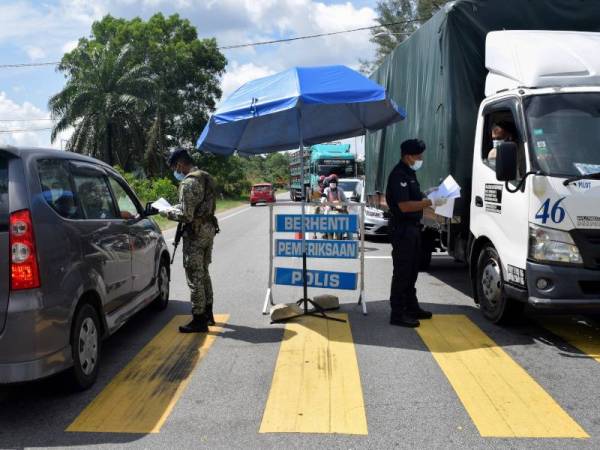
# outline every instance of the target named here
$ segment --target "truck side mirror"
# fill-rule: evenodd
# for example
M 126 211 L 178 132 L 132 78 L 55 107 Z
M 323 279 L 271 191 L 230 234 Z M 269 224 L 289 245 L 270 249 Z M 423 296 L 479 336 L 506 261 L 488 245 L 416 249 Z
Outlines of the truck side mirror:
M 517 179 L 517 145 L 513 142 L 504 142 L 497 147 L 496 166 L 496 176 L 497 180 L 507 182 Z
M 159 212 L 156 208 L 152 207 L 152 202 L 147 202 L 145 206 L 144 213 L 145 216 L 150 216 L 158 214 Z

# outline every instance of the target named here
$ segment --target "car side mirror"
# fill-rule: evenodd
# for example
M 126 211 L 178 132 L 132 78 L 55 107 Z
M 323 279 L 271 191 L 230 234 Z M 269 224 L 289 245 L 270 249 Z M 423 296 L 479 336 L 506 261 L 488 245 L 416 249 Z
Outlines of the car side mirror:
M 152 202 L 147 202 L 144 211 L 144 215 L 146 216 L 150 216 L 159 214 L 159 210 L 153 207 L 152 206 Z
M 498 181 L 508 182 L 517 179 L 517 145 L 513 142 L 504 142 L 497 147 L 496 164 L 496 177 Z

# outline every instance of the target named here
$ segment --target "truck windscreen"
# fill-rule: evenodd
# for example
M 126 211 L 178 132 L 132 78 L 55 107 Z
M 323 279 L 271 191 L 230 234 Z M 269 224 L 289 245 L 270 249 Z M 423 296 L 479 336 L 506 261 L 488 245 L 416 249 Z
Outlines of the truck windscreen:
M 340 177 L 350 178 L 355 176 L 354 169 L 354 161 L 350 160 L 338 160 L 333 159 L 329 160 L 321 160 L 318 162 L 317 173 L 319 175 L 323 175 L 327 176 L 333 174 L 334 174 Z
M 8 159 L 0 152 L 0 231 L 6 231 L 8 226 Z
M 532 156 L 537 162 L 538 167 L 545 173 L 552 176 L 575 176 L 600 172 L 600 93 L 565 93 L 563 94 L 541 95 L 528 98 L 525 102 L 525 107 L 529 130 L 529 139 Z

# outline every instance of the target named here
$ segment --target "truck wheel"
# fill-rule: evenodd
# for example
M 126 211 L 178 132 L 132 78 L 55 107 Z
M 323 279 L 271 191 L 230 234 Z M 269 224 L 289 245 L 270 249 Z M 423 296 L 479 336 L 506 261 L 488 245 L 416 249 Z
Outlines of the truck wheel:
M 73 331 L 71 338 L 71 343 L 73 362 L 73 367 L 71 373 L 75 389 L 80 390 L 84 390 L 93 385 L 97 378 L 99 369 L 99 362 L 101 343 L 101 330 L 98 315 L 95 309 L 88 303 L 84 303 L 78 307 L 75 314 Z
M 157 282 L 158 284 L 158 289 L 159 293 L 152 303 L 152 306 L 155 310 L 160 311 L 164 310 L 167 308 L 169 301 L 169 287 L 170 281 L 168 265 L 169 263 L 168 259 L 162 258 L 159 269 Z
M 486 245 L 481 252 L 478 259 L 477 270 L 476 285 L 477 295 L 482 313 L 487 319 L 496 324 L 507 323 L 514 319 L 522 312 L 524 304 L 507 297 L 504 288 L 504 284 L 501 261 L 496 249 L 490 245 Z

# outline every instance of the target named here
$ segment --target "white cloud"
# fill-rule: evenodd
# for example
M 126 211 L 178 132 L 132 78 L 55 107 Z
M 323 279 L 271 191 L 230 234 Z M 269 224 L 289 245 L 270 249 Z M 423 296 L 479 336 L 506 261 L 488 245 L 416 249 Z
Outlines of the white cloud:
M 78 44 L 78 40 L 71 40 L 67 42 L 62 46 L 62 52 L 65 53 L 71 52 L 72 50 L 76 48 Z
M 46 53 L 45 52 L 42 48 L 34 46 L 27 46 L 25 49 L 30 59 L 34 61 L 42 59 L 46 57 Z
M 60 134 L 53 144 L 50 143 L 50 129 L 52 122 L 48 120 L 49 114 L 29 102 L 18 103 L 9 98 L 5 92 L 0 91 L 0 144 L 5 144 L 19 146 L 48 147 L 61 148 L 61 140 L 67 139 L 73 131 L 69 130 Z
M 254 79 L 264 77 L 273 74 L 275 71 L 263 66 L 258 66 L 252 63 L 243 64 L 241 65 L 233 61 L 229 66 L 227 71 L 222 79 L 221 86 L 223 92 L 222 99 L 225 99 L 238 88 L 245 83 Z

